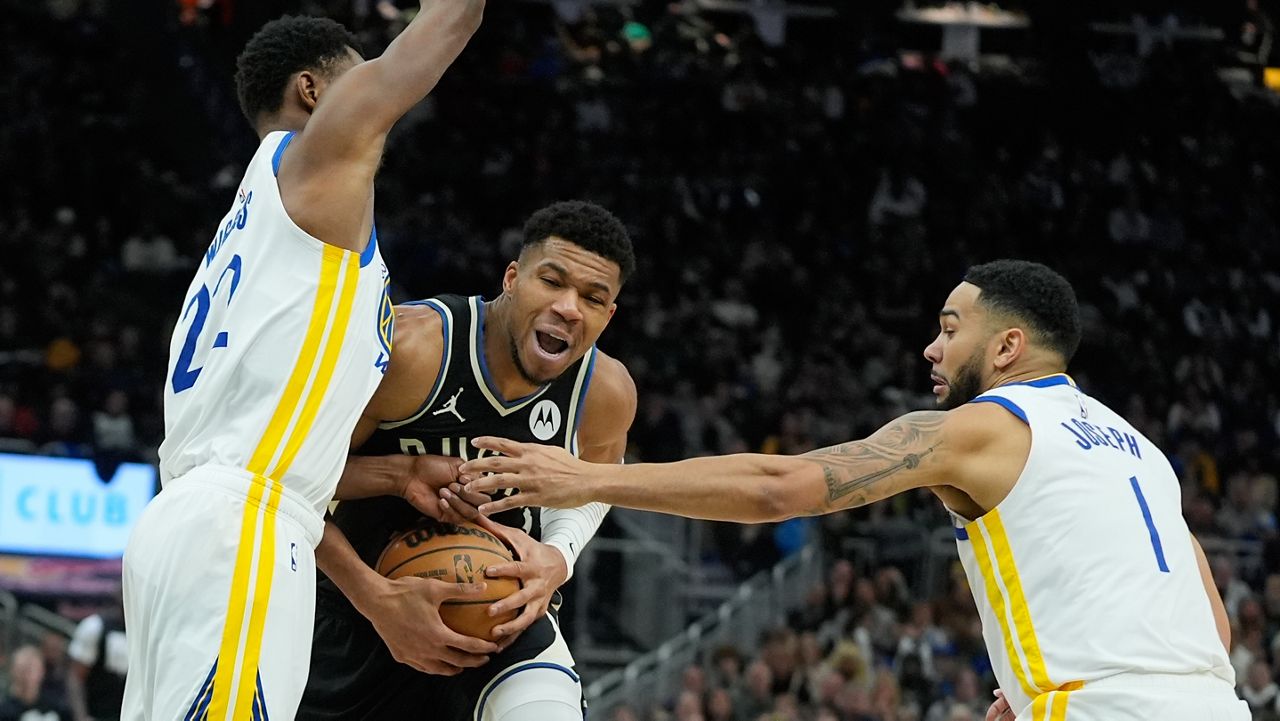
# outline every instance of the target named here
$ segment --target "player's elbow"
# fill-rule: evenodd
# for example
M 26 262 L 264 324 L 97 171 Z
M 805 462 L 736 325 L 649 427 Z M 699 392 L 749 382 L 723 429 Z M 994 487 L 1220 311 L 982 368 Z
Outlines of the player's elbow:
M 760 522 L 779 522 L 806 514 L 798 491 L 799 487 L 788 474 L 775 474 L 767 477 L 757 488 L 757 502 L 761 515 Z

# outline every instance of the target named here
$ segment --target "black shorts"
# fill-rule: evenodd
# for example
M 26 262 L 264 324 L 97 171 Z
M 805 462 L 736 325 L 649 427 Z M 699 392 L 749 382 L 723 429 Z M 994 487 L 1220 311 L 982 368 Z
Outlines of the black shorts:
M 471 721 L 486 686 L 512 666 L 535 659 L 556 641 L 557 631 L 549 617 L 540 618 L 509 647 L 495 656 L 483 667 L 466 670 L 452 677 L 428 675 L 395 661 L 372 625 L 343 598 L 336 599 L 322 589 L 317 599 L 309 676 L 296 718 L 300 721 L 403 721 L 416 718 L 429 718 L 440 721 Z

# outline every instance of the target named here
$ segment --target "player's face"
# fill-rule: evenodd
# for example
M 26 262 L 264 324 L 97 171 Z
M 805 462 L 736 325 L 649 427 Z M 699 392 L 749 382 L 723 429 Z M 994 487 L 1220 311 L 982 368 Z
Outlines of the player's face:
M 554 380 L 582 357 L 603 331 L 616 310 L 615 298 L 621 286 L 619 265 L 572 243 L 553 236 L 539 245 L 526 249 L 519 261 L 511 263 L 504 277 L 504 292 L 508 294 L 514 307 L 510 326 L 512 355 L 516 365 L 526 380 L 540 385 Z
M 988 341 L 990 337 L 985 310 L 977 302 L 980 291 L 977 287 L 968 283 L 961 283 L 950 295 L 939 314 L 939 335 L 925 348 L 924 357 L 931 362 L 931 379 L 934 383 L 933 390 L 939 407 L 947 411 L 967 403 L 983 391 Z

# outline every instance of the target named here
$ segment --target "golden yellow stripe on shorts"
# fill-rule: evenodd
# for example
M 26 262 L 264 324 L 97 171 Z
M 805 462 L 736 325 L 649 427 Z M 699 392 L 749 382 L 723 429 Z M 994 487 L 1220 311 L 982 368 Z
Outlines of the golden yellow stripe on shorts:
M 989 532 L 998 567 L 1008 593 L 1018 638 L 1024 652 L 1034 685 L 1042 692 L 1057 688 L 1049 678 L 1017 570 L 1011 547 L 998 510 L 994 510 L 983 519 Z
M 1015 645 L 1012 631 L 1009 625 L 1004 598 L 996 580 L 983 530 L 979 522 L 975 521 L 965 526 L 970 538 L 978 565 L 985 584 L 987 595 L 999 623 L 1010 663 L 1024 693 L 1030 698 L 1035 698 L 1038 692 L 1028 683 L 1022 660 Z
M 1070 694 L 1070 691 L 1061 691 L 1054 694 L 1053 710 L 1050 716 L 1050 721 L 1065 721 L 1066 717 Z
M 318 371 L 306 396 L 302 410 L 287 440 L 284 452 L 268 479 L 270 490 L 267 516 L 264 521 L 263 541 L 259 563 L 259 575 L 255 589 L 270 588 L 273 573 L 275 541 L 275 510 L 278 505 L 282 484 L 279 480 L 286 474 L 300 447 L 310 432 L 330 383 L 342 349 L 358 285 L 358 255 L 348 254 L 341 293 L 333 322 L 326 337 Z M 245 648 L 243 667 L 239 681 L 234 719 L 250 718 L 256 672 L 260 661 L 268 598 L 265 594 L 255 593 Z
M 208 712 L 209 718 L 221 721 L 227 717 L 233 676 L 238 667 L 237 660 L 247 601 L 258 513 L 263 504 L 263 496 L 268 487 L 260 477 L 277 450 L 296 408 L 303 389 L 314 365 L 335 294 L 343 250 L 325 245 L 322 257 L 321 276 L 304 340 L 282 396 L 250 461 L 249 470 L 259 476 L 251 485 L 242 520 L 241 530 L 214 683 L 214 694 Z M 270 589 L 261 589 L 265 595 Z
M 267 504 L 263 521 L 263 536 L 258 559 L 258 575 L 255 583 L 243 663 L 237 685 L 234 719 L 250 719 L 261 649 L 263 632 L 274 568 L 276 515 L 281 495 L 282 484 L 273 478 L 256 476 L 264 481 L 268 488 Z
M 1052 693 L 1041 694 L 1035 697 L 1032 704 L 1032 721 L 1047 721 L 1046 717 L 1051 699 Z

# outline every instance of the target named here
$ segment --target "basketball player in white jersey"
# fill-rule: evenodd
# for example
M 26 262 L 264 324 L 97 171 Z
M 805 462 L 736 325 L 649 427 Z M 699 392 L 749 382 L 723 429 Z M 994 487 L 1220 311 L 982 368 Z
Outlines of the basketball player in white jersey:
M 123 581 L 130 660 L 122 719 L 292 720 L 305 683 L 314 605 L 314 549 L 346 457 L 346 441 L 387 366 L 393 318 L 372 215 L 373 180 L 387 134 L 396 121 L 431 90 L 479 26 L 484 0 L 435 0 L 376 60 L 362 61 L 352 35 L 329 19 L 290 17 L 268 23 L 252 38 L 238 60 L 237 87 L 243 110 L 261 139 L 231 206 L 196 270 L 174 332 L 165 387 L 166 437 L 159 451 L 162 491 L 141 516 L 125 552 Z
M 940 410 L 914 412 L 896 419 L 867 438 L 793 457 L 748 454 L 619 467 L 589 464 L 549 448 L 478 438 L 474 445 L 509 456 L 484 458 L 462 465 L 470 491 L 518 488 L 521 494 L 483 505 L 481 512 L 498 512 L 520 502 L 558 508 L 592 501 L 708 519 L 761 522 L 828 513 L 863 505 L 915 488 L 929 488 L 943 501 L 953 518 L 959 552 L 981 613 L 984 637 L 1004 697 L 987 716 L 1006 721 L 1247 721 L 1248 708 L 1234 697 L 1234 675 L 1227 656 L 1228 622 L 1202 552 L 1182 518 L 1179 482 L 1162 452 L 1121 417 L 1079 387 L 1064 373 L 1081 337 L 1075 294 L 1066 280 L 1041 264 L 1004 260 L 971 268 L 939 313 L 940 335 L 925 349 Z

